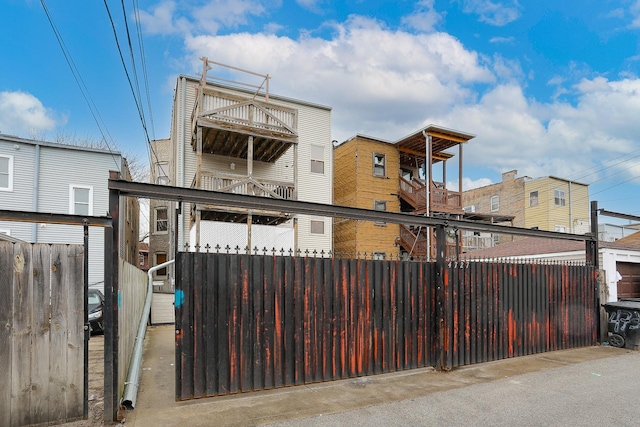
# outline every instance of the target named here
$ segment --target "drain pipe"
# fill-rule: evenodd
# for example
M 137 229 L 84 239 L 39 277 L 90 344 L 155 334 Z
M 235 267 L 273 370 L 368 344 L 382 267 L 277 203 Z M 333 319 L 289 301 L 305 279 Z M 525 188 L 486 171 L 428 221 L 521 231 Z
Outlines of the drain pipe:
M 153 280 L 152 276 L 154 272 L 167 266 L 174 263 L 175 260 L 171 260 L 164 263 L 151 267 L 148 271 L 148 291 L 139 325 L 134 347 L 132 359 L 129 368 L 128 375 L 126 380 L 122 404 L 129 410 L 134 409 L 136 401 L 141 368 L 143 343 L 146 331 L 147 324 L 149 317 L 153 292 Z

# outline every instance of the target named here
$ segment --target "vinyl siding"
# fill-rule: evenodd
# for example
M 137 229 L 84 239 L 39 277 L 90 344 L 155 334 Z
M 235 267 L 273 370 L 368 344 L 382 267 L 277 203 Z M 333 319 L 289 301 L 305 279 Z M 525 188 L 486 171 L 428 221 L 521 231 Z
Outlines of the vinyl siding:
M 0 204 L 3 209 L 16 210 L 31 210 L 33 205 L 33 200 L 35 149 L 33 145 L 8 141 L 4 141 L 0 139 L 0 155 L 13 157 L 13 191 L 0 191 Z M 18 149 L 14 148 L 16 145 Z
M 328 204 L 332 204 L 332 180 L 333 176 L 331 134 L 331 111 L 326 108 L 292 100 L 283 101 L 274 96 L 269 99 L 271 103 L 297 109 L 298 117 L 298 199 L 302 201 L 310 201 Z M 189 188 L 196 172 L 197 156 L 191 145 L 191 135 L 190 122 L 196 95 L 197 81 L 186 79 L 186 110 L 176 118 L 176 125 L 184 120 L 184 139 L 185 149 L 184 186 Z M 309 233 L 311 218 L 301 214 L 298 218 L 298 249 L 305 250 L 329 251 L 332 247 L 332 221 L 330 217 L 325 217 L 325 232 L 322 236 Z M 287 181 L 293 179 L 293 149 L 291 149 L 274 164 L 254 162 L 254 177 Z M 202 170 L 207 170 L 239 174 L 246 173 L 246 160 L 210 155 L 203 155 Z M 320 145 L 324 147 L 325 174 L 315 174 L 310 172 L 310 145 Z M 187 241 L 190 229 L 189 218 L 186 214 L 182 231 Z M 179 81 L 173 111 L 178 111 L 181 95 L 181 87 Z M 229 93 L 244 93 L 217 86 L 216 90 Z M 182 212 L 190 212 L 190 206 L 186 203 Z M 230 170 L 230 162 L 236 163 L 236 170 Z M 176 139 L 176 155 L 179 151 L 179 141 Z
M 108 212 L 108 179 L 110 170 L 122 170 L 122 159 L 120 155 L 90 149 L 86 150 L 77 147 L 53 146 L 47 142 L 40 146 L 40 163 L 37 211 L 64 214 L 70 214 L 70 184 L 92 187 L 92 216 L 105 216 Z M 33 198 L 36 148 L 34 144 L 0 140 L 0 153 L 13 150 L 14 160 L 14 192 L 8 193 L 0 192 L 0 205 L 15 210 L 33 211 Z M 89 227 L 89 283 L 102 290 L 104 277 L 104 229 L 96 227 Z M 36 224 L 36 242 L 43 243 L 82 244 L 84 240 L 83 228 L 79 226 L 52 224 Z M 29 223 L 13 223 L 1 222 L 0 229 L 10 229 L 12 236 L 26 241 L 33 242 L 34 225 Z M 19 151 L 14 149 L 14 145 L 20 145 Z M 121 228 L 124 223 L 124 216 L 121 220 Z
M 554 231 L 556 225 L 565 227 L 567 233 L 572 231 L 579 222 L 589 222 L 590 214 L 590 205 L 587 185 L 572 182 L 570 187 L 569 181 L 548 177 L 538 179 L 525 182 L 525 224 L 526 228 L 537 227 L 542 230 Z M 555 193 L 556 189 L 565 191 L 565 206 L 555 206 Z M 538 207 L 529 207 L 529 194 L 533 191 L 538 191 Z

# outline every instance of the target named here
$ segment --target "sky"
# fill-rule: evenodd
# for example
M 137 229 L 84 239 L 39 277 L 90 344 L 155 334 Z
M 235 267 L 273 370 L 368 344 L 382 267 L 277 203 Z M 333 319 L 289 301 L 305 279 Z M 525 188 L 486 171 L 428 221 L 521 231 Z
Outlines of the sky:
M 606 210 L 640 216 L 640 0 L 518 0 L 426 0 L 420 1 L 340 0 L 212 0 L 172 1 L 0 0 L 0 133 L 56 141 L 106 140 L 111 148 L 131 157 L 148 158 L 148 140 L 169 137 L 173 93 L 178 75 L 196 76 L 202 67 L 201 57 L 271 76 L 270 93 L 332 107 L 332 138 L 341 142 L 359 133 L 394 141 L 431 123 L 476 135 L 464 148 L 464 189 L 500 182 L 503 171 L 518 170 L 518 176 L 555 176 L 590 185 L 590 197 Z

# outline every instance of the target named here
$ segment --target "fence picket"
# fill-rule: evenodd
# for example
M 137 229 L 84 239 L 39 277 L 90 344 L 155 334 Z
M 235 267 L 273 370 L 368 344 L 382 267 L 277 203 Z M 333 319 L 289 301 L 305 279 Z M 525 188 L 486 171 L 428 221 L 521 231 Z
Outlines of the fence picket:
M 436 365 L 440 344 L 437 338 L 435 263 L 393 260 L 349 259 L 302 256 L 179 253 L 178 262 L 182 267 L 177 289 L 185 294 L 180 314 L 178 349 L 184 362 L 204 360 L 207 385 L 203 395 L 217 395 L 264 389 Z M 588 267 L 474 261 L 450 264 L 444 271 L 444 369 L 544 351 L 553 345 L 560 347 L 594 344 L 595 315 L 589 313 L 596 309 L 592 291 L 595 279 Z M 200 379 L 184 377 L 201 371 L 183 366 L 178 373 L 181 377 L 177 392 L 178 399 L 200 397 L 200 388 L 193 397 L 192 385 Z M 206 325 L 206 336 L 198 337 L 202 330 L 201 324 Z M 184 330 L 190 328 L 189 319 L 193 319 L 194 331 Z M 209 387 L 210 376 L 217 378 Z M 591 298 L 581 297 L 587 291 Z

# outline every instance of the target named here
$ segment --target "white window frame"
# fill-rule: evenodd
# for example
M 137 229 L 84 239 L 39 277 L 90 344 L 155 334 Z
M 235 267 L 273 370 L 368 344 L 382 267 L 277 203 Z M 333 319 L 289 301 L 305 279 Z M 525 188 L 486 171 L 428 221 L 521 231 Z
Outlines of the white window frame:
M 566 233 L 566 226 L 562 225 L 555 225 L 554 227 L 554 231 L 557 232 Z
M 374 204 L 373 209 L 380 212 L 386 212 L 387 210 L 387 201 L 383 200 L 374 200 Z M 382 226 L 386 225 L 386 221 L 375 221 L 374 224 Z M 378 206 L 380 206 L 384 208 L 385 209 L 378 209 Z
M 558 189 L 554 189 L 554 205 L 559 207 L 563 207 L 566 206 L 566 193 L 564 190 Z
M 324 228 L 325 230 L 325 224 L 323 220 L 310 220 L 310 234 L 320 235 L 324 235 L 325 233 Z M 314 231 L 314 224 L 319 226 L 320 224 L 322 227 L 322 232 L 318 232 Z
M 155 183 L 158 185 L 169 185 L 169 176 L 168 178 L 169 162 L 157 162 L 155 166 L 156 166 L 155 177 Z
M 159 235 L 168 234 L 169 230 L 169 211 L 168 207 L 167 207 L 159 206 L 161 207 L 156 207 L 154 208 L 153 229 L 153 234 L 155 235 Z M 167 213 L 166 220 L 164 220 L 167 224 L 167 229 L 163 231 L 158 231 L 158 211 L 160 210 L 165 210 Z
M 315 145 L 311 144 L 310 147 L 310 171 L 311 173 L 324 175 L 325 171 L 325 158 L 324 160 L 325 152 L 325 148 L 320 145 Z M 314 165 L 321 166 L 322 172 L 314 170 Z M 322 151 L 322 155 L 320 156 L 318 151 Z M 313 153 L 317 150 L 318 152 Z
M 81 214 L 76 214 L 75 209 L 75 189 L 85 189 L 89 190 L 88 216 L 93 216 L 93 186 L 89 186 L 76 184 L 69 184 L 69 213 L 72 215 L 83 215 Z
M 10 155 L 0 155 L 0 158 L 4 158 L 8 159 L 8 186 L 6 187 L 0 187 L 0 191 L 4 191 L 11 192 L 13 191 L 13 169 L 14 157 Z
M 381 153 L 373 153 L 372 164 L 373 171 L 372 172 L 373 176 L 378 177 L 386 177 L 386 155 Z M 381 167 L 382 169 L 382 173 L 376 173 L 376 167 Z M 382 162 L 377 162 L 376 158 L 380 158 Z
M 494 212 L 499 211 L 500 203 L 498 194 L 490 197 L 490 208 L 491 212 Z M 494 206 L 495 204 L 495 208 Z
M 373 252 L 372 255 L 372 259 L 375 260 L 385 260 L 386 258 L 386 252 Z

